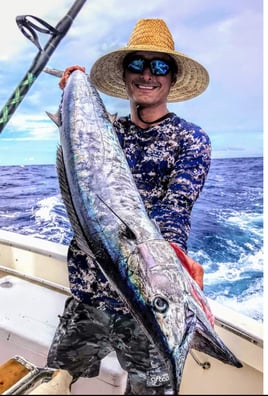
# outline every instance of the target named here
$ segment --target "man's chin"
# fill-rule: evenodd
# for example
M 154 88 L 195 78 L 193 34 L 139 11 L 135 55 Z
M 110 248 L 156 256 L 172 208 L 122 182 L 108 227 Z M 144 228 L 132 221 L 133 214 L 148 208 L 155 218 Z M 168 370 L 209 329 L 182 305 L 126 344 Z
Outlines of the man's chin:
M 146 97 L 143 96 L 145 95 L 135 95 L 134 100 L 135 104 L 138 105 L 143 106 L 141 107 L 149 106 L 155 103 L 155 102 L 152 98 Z

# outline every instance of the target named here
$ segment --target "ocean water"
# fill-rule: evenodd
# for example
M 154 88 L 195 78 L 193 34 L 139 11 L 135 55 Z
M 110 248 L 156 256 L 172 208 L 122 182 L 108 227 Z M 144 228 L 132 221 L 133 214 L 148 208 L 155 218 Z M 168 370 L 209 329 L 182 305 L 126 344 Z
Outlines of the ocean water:
M 204 281 L 204 291 L 207 296 L 235 310 L 262 322 L 263 318 L 263 269 L 264 259 L 263 236 L 263 158 L 250 158 L 213 159 L 207 181 L 193 210 L 192 217 L 192 227 L 188 247 L 188 255 L 202 264 L 205 270 Z M 72 231 L 59 190 L 55 165 L 33 165 L 29 166 L 0 166 L 0 229 L 33 236 L 67 245 L 72 237 Z

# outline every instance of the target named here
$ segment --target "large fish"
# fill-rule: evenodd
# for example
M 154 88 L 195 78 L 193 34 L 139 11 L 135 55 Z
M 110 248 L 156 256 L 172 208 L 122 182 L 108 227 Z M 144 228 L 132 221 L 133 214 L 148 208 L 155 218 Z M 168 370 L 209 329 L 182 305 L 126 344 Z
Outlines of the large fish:
M 186 357 L 191 348 L 204 352 L 228 364 L 238 367 L 242 367 L 240 362 L 218 336 L 204 311 L 209 311 L 208 303 L 204 294 L 182 265 L 170 244 L 164 239 L 155 223 L 150 220 L 115 132 L 110 118 L 97 91 L 83 71 L 75 70 L 70 76 L 64 89 L 59 114 L 54 120 L 58 123 L 60 134 L 60 144 L 57 154 L 57 166 L 59 182 L 63 199 L 78 245 L 87 254 L 95 256 L 101 269 L 145 331 L 158 348 L 164 359 L 168 362 L 170 378 L 174 393 L 178 395 Z

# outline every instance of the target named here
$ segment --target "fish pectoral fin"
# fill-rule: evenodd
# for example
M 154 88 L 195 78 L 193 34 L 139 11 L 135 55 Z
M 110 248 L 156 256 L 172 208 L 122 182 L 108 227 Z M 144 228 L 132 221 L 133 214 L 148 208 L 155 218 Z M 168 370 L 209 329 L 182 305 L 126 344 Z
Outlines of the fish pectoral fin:
M 106 206 L 116 218 L 117 219 L 118 219 L 123 226 L 123 228 L 121 228 L 121 234 L 127 237 L 128 239 L 135 240 L 137 239 L 137 237 L 135 233 L 127 223 L 111 208 L 99 194 L 97 194 L 98 199 Z

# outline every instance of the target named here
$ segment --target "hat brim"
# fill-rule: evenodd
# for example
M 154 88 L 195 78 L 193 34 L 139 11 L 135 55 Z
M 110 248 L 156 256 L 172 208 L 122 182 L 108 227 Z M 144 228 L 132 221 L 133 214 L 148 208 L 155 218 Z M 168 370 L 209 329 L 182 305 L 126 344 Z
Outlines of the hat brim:
M 209 76 L 207 70 L 200 64 L 196 61 L 181 53 L 176 51 L 161 51 L 158 46 L 157 50 L 152 47 L 139 46 L 137 47 L 125 47 L 104 55 L 95 62 L 91 69 L 90 76 L 91 80 L 98 90 L 108 95 L 119 98 L 128 99 L 123 78 L 123 60 L 127 54 L 137 51 L 156 52 L 168 54 L 173 58 L 178 65 L 178 69 L 180 70 L 176 83 L 171 87 L 170 92 L 167 98 L 168 102 L 175 102 L 184 101 L 195 97 L 202 93 L 207 88 L 209 81 Z

